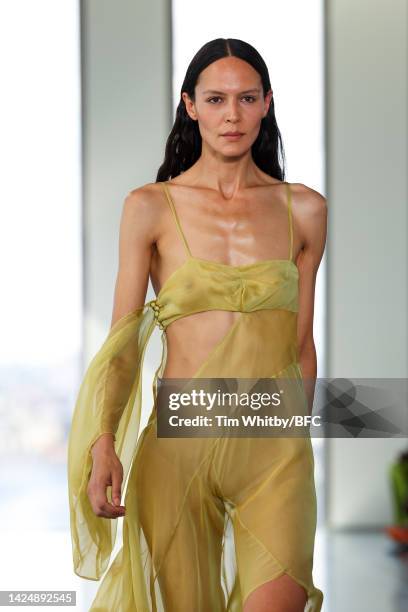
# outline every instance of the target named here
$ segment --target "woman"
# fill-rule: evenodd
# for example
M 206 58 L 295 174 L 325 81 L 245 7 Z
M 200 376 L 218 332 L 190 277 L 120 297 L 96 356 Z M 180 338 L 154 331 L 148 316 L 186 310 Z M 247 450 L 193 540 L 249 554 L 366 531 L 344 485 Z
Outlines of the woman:
M 155 182 L 130 191 L 124 203 L 120 233 L 120 259 L 110 334 L 88 368 L 80 389 L 73 419 L 69 445 L 69 481 L 71 524 L 75 572 L 84 578 L 99 579 L 107 566 L 116 534 L 116 521 L 108 520 L 124 516 L 122 547 L 104 578 L 91 610 L 188 612 L 193 611 L 319 612 L 324 594 L 313 585 L 312 572 L 316 516 L 313 451 L 309 437 L 171 438 L 157 436 L 157 378 L 316 378 L 316 355 L 312 333 L 315 279 L 326 240 L 326 201 L 319 193 L 301 184 L 287 184 L 278 158 L 283 152 L 267 67 L 258 52 L 248 43 L 234 39 L 216 39 L 204 45 L 192 60 L 183 83 L 175 124 L 167 142 L 165 158 Z M 154 405 L 147 425 L 138 438 L 141 403 L 141 372 L 145 347 L 156 324 L 162 331 L 163 355 L 153 383 Z M 157 296 L 145 304 L 149 274 Z M 122 487 L 129 474 L 124 505 L 120 506 Z M 314 391 L 307 390 L 309 412 Z

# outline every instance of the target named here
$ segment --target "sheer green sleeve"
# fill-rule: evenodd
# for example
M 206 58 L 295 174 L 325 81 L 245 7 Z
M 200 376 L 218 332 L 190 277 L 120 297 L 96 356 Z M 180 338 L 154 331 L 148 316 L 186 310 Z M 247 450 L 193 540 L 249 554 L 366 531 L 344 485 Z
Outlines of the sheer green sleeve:
M 98 580 L 107 568 L 115 541 L 117 529 L 117 520 L 98 517 L 93 511 L 86 491 L 92 468 L 91 447 L 102 434 L 108 432 L 114 434 L 116 452 L 123 466 L 123 483 L 125 483 L 130 469 L 138 438 L 141 413 L 142 393 L 142 367 L 145 349 L 155 325 L 154 313 L 148 303 L 120 318 L 111 328 L 103 344 L 90 363 L 80 386 L 72 419 L 68 443 L 68 490 L 74 573 L 84 578 Z M 111 488 L 108 487 L 108 497 L 111 502 Z

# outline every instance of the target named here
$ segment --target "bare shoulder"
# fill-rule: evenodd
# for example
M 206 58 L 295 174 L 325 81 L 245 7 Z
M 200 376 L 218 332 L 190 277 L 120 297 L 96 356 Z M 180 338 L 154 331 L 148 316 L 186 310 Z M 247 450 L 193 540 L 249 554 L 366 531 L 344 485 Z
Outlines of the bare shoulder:
M 312 188 L 300 183 L 291 183 L 290 186 L 292 194 L 293 210 L 295 214 L 301 217 L 307 217 L 326 216 L 327 212 L 327 202 L 325 197 L 317 191 Z
M 162 190 L 158 183 L 148 183 L 141 186 L 131 189 L 127 194 L 124 201 L 123 210 L 123 217 L 130 223 L 136 223 L 152 236 L 156 235 L 159 225 L 162 220 L 163 214 Z
M 125 204 L 127 208 L 135 214 L 150 216 L 154 216 L 161 208 L 161 203 L 159 197 L 159 190 L 161 191 L 159 183 L 148 183 L 141 186 L 131 189 L 125 197 Z
M 327 229 L 327 202 L 325 197 L 317 191 L 312 188 L 300 183 L 291 183 L 293 217 L 294 219 L 295 228 L 299 235 L 301 244 L 301 253 L 303 257 L 308 253 L 316 268 L 322 257 L 325 248 Z

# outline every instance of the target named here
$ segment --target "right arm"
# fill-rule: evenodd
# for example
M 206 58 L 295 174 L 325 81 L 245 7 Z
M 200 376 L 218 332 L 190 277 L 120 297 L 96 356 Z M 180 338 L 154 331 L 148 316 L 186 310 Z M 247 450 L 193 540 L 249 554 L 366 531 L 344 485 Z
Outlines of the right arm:
M 152 250 L 157 238 L 156 231 L 158 226 L 156 210 L 152 198 L 140 188 L 130 192 L 125 199 L 121 217 L 119 237 L 119 267 L 115 287 L 113 311 L 111 325 L 115 324 L 118 319 L 135 309 L 144 305 L 147 291 Z
M 149 197 L 146 189 L 142 187 L 129 192 L 124 201 L 120 223 L 119 242 L 119 265 L 115 287 L 111 329 L 117 321 L 130 312 L 144 305 L 147 291 L 153 244 L 157 241 L 156 230 L 158 226 L 153 198 Z M 87 490 L 93 511 L 99 516 L 110 518 L 116 518 L 124 514 L 125 507 L 120 505 L 123 469 L 115 451 L 113 434 L 107 433 L 101 435 L 91 448 L 93 467 Z M 108 502 L 105 488 L 112 485 L 112 497 L 113 505 Z

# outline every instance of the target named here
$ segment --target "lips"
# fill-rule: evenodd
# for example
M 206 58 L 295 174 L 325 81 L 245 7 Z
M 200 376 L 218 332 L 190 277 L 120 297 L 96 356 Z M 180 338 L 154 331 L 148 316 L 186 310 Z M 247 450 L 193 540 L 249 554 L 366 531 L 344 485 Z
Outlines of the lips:
M 234 132 L 236 133 L 228 133 L 222 134 L 222 137 L 227 141 L 233 142 L 237 142 L 242 138 L 243 134 L 239 132 Z

